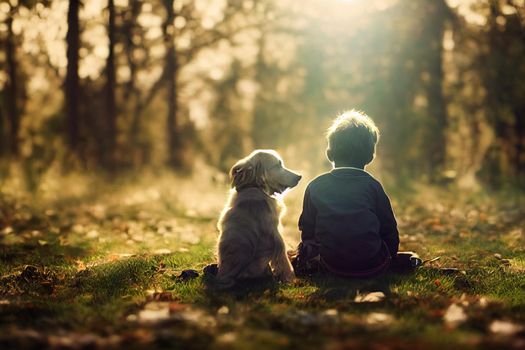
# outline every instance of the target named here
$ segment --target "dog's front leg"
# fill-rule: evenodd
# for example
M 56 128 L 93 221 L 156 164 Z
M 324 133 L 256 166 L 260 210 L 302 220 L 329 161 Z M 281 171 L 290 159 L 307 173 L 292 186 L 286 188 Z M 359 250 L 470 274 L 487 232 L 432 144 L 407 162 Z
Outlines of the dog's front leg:
M 270 263 L 273 269 L 276 276 L 283 282 L 288 283 L 292 282 L 295 276 L 289 259 L 286 253 L 286 247 L 283 239 L 280 233 L 277 230 L 274 235 L 276 247 L 275 254 Z

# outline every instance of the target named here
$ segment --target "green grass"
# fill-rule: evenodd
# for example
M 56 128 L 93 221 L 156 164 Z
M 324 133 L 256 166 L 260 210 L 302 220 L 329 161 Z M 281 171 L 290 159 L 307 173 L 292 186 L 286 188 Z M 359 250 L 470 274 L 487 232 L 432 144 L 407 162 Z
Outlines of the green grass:
M 216 236 L 215 219 L 224 198 L 224 187 L 215 186 L 216 207 L 186 208 L 180 203 L 188 203 L 181 193 L 168 191 L 169 179 L 154 185 L 123 183 L 108 185 L 97 193 L 79 193 L 76 197 L 32 198 L 4 194 L 0 202 L 0 348 L 64 347 L 68 339 L 79 346 L 89 334 L 94 348 L 166 348 L 257 349 L 436 348 L 493 348 L 523 345 L 523 331 L 508 335 L 489 331 L 494 320 L 509 322 L 518 327 L 525 325 L 525 258 L 522 209 L 495 196 L 463 196 L 458 199 L 455 193 L 442 192 L 438 197 L 412 194 L 394 203 L 401 230 L 402 249 L 418 251 L 424 260 L 439 256 L 439 260 L 408 275 L 384 275 L 373 279 L 353 280 L 324 276 L 303 277 L 288 285 L 267 281 L 252 282 L 228 292 L 219 292 L 203 277 L 187 280 L 177 277 L 185 269 L 201 270 L 207 264 L 213 262 Z M 297 240 L 294 219 L 300 209 L 300 191 L 290 193 L 285 228 L 290 241 Z M 457 324 L 447 323 L 444 317 L 451 303 L 460 305 L 467 317 Z M 386 296 L 382 301 L 368 303 L 354 303 L 356 295 L 381 290 Z M 442 273 L 441 267 L 454 267 L 463 272 L 451 275 Z M 29 329 L 36 332 L 28 337 Z

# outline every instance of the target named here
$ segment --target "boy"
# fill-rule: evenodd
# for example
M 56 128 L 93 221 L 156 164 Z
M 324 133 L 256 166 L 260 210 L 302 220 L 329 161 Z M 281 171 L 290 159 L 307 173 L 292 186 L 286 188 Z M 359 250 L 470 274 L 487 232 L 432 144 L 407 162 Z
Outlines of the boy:
M 375 148 L 379 138 L 379 130 L 371 119 L 365 114 L 353 110 L 340 115 L 328 130 L 327 138 L 328 144 L 326 155 L 334 167 L 329 173 L 322 174 L 309 183 L 304 195 L 303 211 L 299 220 L 299 228 L 302 232 L 300 245 L 296 257 L 292 259 L 292 264 L 298 276 L 318 271 L 327 271 L 341 276 L 356 277 L 372 276 L 386 270 L 389 266 L 395 269 L 408 270 L 421 264 L 421 260 L 409 253 L 398 253 L 399 238 L 396 221 L 389 200 L 380 183 L 364 170 L 365 166 L 371 162 L 375 155 Z

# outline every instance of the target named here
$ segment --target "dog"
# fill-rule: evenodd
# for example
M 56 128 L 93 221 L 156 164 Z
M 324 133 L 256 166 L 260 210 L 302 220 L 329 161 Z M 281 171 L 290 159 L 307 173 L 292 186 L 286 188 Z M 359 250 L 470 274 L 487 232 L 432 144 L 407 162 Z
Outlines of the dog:
M 238 280 L 266 277 L 274 275 L 281 281 L 287 283 L 292 281 L 294 277 L 293 269 L 287 256 L 284 240 L 280 232 L 280 220 L 284 212 L 284 204 L 276 195 L 296 186 L 300 180 L 302 176 L 285 168 L 281 157 L 273 150 L 256 150 L 245 158 L 240 160 L 231 168 L 230 175 L 232 189 L 228 200 L 217 223 L 220 234 L 218 240 L 218 269 L 216 277 L 220 287 L 224 289 L 234 286 Z

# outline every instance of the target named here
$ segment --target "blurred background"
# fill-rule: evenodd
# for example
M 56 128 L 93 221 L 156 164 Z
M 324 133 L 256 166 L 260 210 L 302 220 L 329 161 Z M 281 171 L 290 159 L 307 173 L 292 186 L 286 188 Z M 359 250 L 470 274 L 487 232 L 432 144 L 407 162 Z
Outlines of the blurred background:
M 364 111 L 376 121 L 382 133 L 373 172 L 396 183 L 420 182 L 451 183 L 467 189 L 524 186 L 525 168 L 525 0 L 175 0 L 1 0 L 0 5 L 0 180 L 4 187 L 16 184 L 34 192 L 41 189 L 42 178 L 75 172 L 111 175 L 171 169 L 186 174 L 207 171 L 211 178 L 224 183 L 231 164 L 256 148 L 277 148 L 289 166 L 311 177 L 327 169 L 324 133 L 335 115 L 352 107 Z

